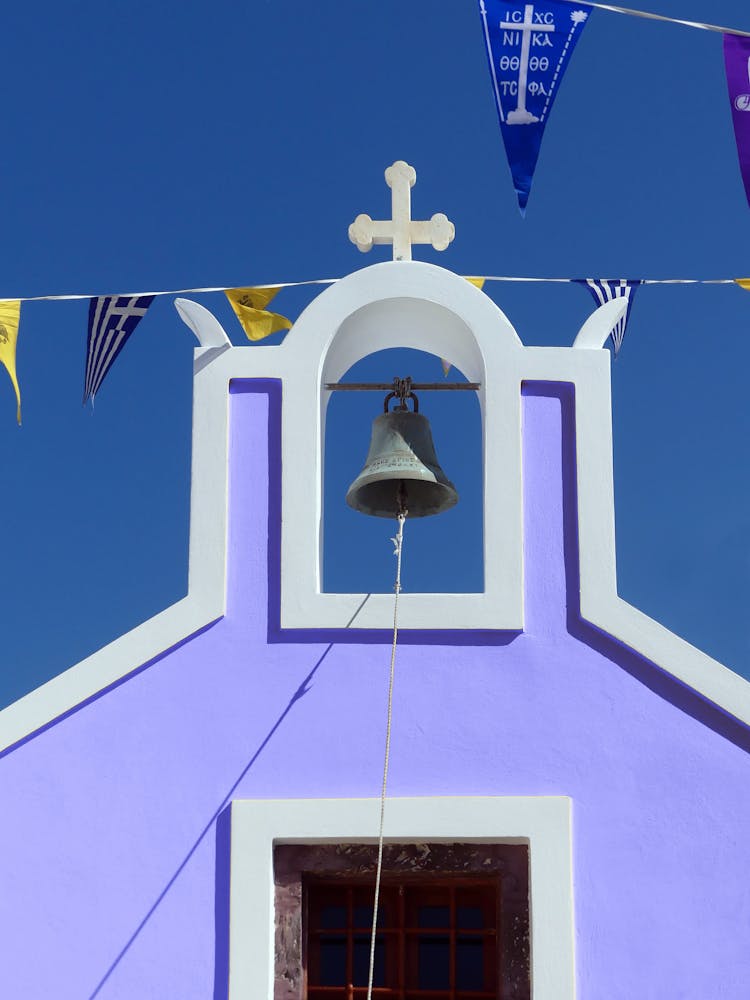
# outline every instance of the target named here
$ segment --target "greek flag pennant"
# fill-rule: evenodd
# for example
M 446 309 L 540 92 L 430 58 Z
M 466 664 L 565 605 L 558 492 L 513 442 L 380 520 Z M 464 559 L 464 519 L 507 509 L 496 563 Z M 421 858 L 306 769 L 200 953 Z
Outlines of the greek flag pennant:
M 118 296 L 94 298 L 90 300 L 84 398 L 84 402 L 95 397 L 105 377 L 133 331 L 144 315 L 154 299 L 154 294 L 140 296 Z
M 603 280 L 591 279 L 575 279 L 576 283 L 580 284 L 588 288 L 594 298 L 597 308 L 616 298 L 627 298 L 628 304 L 624 317 L 614 326 L 610 334 L 616 357 L 621 347 L 627 324 L 630 318 L 634 296 L 636 288 L 642 284 L 642 279 Z
M 525 212 L 545 126 L 567 65 L 588 17 L 588 12 L 562 0 L 540 0 L 526 4 L 507 0 L 479 0 L 495 97 L 503 138 L 521 213 Z
M 734 130 L 738 153 L 741 173 L 747 198 L 750 203 L 750 38 L 726 33 L 723 37 L 724 61 Z

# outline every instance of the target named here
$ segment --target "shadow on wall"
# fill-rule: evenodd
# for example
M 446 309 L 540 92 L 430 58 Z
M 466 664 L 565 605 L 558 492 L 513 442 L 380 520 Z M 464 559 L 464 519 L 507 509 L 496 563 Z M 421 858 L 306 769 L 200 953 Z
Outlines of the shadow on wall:
M 580 611 L 580 592 L 576 456 L 575 393 L 572 383 L 538 383 L 524 383 L 523 395 L 554 397 L 560 399 L 562 415 L 562 443 L 564 542 L 564 553 L 566 580 L 567 628 L 572 636 L 601 654 L 621 668 L 661 698 L 746 752 L 750 752 L 750 732 L 748 728 L 656 665 L 628 648 L 618 640 L 582 619 Z
M 215 919 L 216 936 L 214 997 L 226 1000 L 228 988 L 229 867 L 229 808 L 232 795 L 256 762 L 297 702 L 308 693 L 313 678 L 333 647 L 330 643 L 295 691 L 286 706 L 229 789 L 187 853 L 123 947 L 89 996 L 88 1000 L 95 1000 L 162 902 L 212 828 L 216 825 Z

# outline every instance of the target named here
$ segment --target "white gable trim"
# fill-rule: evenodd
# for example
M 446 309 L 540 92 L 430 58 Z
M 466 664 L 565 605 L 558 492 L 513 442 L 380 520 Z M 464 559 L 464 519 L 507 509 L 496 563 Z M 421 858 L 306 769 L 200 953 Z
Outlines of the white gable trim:
M 227 449 L 227 424 L 228 402 L 225 384 L 221 407 L 207 405 L 212 394 L 210 369 L 202 365 L 203 356 L 217 351 L 211 348 L 195 350 L 193 416 L 193 446 L 189 551 L 188 595 L 182 599 L 0 711 L 0 753 L 79 706 L 223 616 L 226 603 L 226 524 L 228 476 Z
M 519 629 L 523 627 L 522 517 L 520 487 L 520 388 L 523 380 L 573 383 L 575 389 L 581 616 L 745 724 L 750 725 L 750 683 L 621 600 L 616 589 L 614 506 L 609 351 L 596 349 L 523 347 L 507 318 L 483 293 L 462 278 L 433 265 L 415 262 L 387 262 L 353 273 L 314 299 L 281 345 L 246 348 L 200 348 L 195 351 L 193 448 L 188 596 L 0 712 L 0 751 L 42 728 L 225 614 L 228 469 L 228 385 L 231 378 L 278 379 L 282 382 L 282 628 L 390 628 L 393 609 L 388 595 L 321 594 L 319 580 L 322 444 L 325 432 L 326 381 L 335 381 L 360 354 L 396 345 L 412 346 L 450 358 L 467 376 L 484 383 L 479 402 L 492 419 L 484 440 L 493 460 L 485 475 L 485 510 L 494 513 L 485 523 L 485 563 L 499 571 L 484 594 L 435 595 L 403 594 L 399 605 L 403 628 L 440 629 L 447 622 L 459 629 Z M 430 336 L 413 329 L 414 317 L 429 321 Z M 599 321 L 610 320 L 610 303 L 599 311 Z M 515 475 L 517 489 L 506 488 Z M 359 348 L 366 333 L 367 348 Z
M 571 825 L 571 799 L 561 796 L 537 797 L 436 797 L 388 799 L 386 806 L 386 842 L 434 842 L 529 843 L 530 864 L 530 921 L 532 1000 L 575 1000 L 574 930 Z M 273 844 L 376 843 L 380 808 L 380 799 L 303 799 L 299 800 L 237 800 L 231 805 L 231 846 L 229 960 L 229 1000 L 272 1000 L 274 985 L 274 907 Z

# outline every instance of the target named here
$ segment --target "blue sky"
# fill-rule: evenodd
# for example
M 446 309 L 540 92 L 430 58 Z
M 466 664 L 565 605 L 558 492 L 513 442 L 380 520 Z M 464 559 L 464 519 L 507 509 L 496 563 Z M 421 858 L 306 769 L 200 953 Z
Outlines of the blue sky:
M 4 11 L 2 210 L 4 249 L 0 294 L 5 297 L 252 284 L 337 276 L 388 257 L 385 247 L 362 257 L 346 238 L 347 226 L 360 211 L 379 218 L 390 207 L 382 170 L 399 157 L 416 166 L 415 217 L 444 211 L 456 224 L 457 238 L 447 253 L 416 252 L 461 274 L 724 278 L 750 275 L 750 214 L 738 169 L 719 35 L 594 10 L 574 55 L 548 124 L 525 220 L 519 217 L 496 117 L 475 2 L 343 4 L 339 1 L 130 3 L 28 3 Z M 11 385 L 0 371 L 0 455 L 5 499 L 0 703 L 8 703 L 181 597 L 186 589 L 193 340 L 166 296 L 157 300 L 102 387 L 94 412 L 81 406 L 88 303 L 30 303 L 23 307 L 18 353 L 24 421 L 17 429 Z M 747 608 L 750 598 L 747 366 L 750 353 L 750 294 L 733 286 L 641 288 L 613 380 L 619 588 L 624 598 L 749 678 Z M 406 586 L 481 586 L 477 559 L 459 555 L 476 510 L 470 453 L 463 469 L 464 422 L 476 419 L 468 401 L 463 416 L 431 403 L 440 459 L 452 479 L 466 478 L 464 512 L 413 542 Z M 593 306 L 587 293 L 574 285 L 487 285 L 526 344 L 568 345 Z M 356 561 L 344 527 L 326 563 L 335 587 L 373 573 L 373 589 L 388 589 L 390 524 L 367 521 Z M 750 9 L 741 0 L 640 0 L 651 11 L 750 30 Z M 372 401 L 353 442 L 335 440 L 342 483 L 359 471 L 376 406 Z M 364 366 L 368 373 L 441 376 L 435 359 L 383 359 Z M 215 312 L 237 345 L 244 340 L 222 295 L 194 296 Z M 294 319 L 318 289 L 281 292 L 274 306 Z M 442 571 L 429 564 L 442 538 Z

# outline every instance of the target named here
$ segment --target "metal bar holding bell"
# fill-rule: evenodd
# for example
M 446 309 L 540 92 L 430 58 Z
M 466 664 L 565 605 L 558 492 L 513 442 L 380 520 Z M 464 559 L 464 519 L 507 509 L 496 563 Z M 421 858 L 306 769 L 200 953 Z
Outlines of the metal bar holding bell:
M 324 389 L 332 391 L 379 391 L 388 392 L 394 389 L 393 383 L 342 383 L 325 383 Z M 411 390 L 418 391 L 472 390 L 476 391 L 482 387 L 480 383 L 466 382 L 468 383 L 411 383 Z

